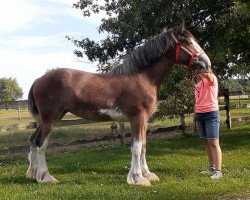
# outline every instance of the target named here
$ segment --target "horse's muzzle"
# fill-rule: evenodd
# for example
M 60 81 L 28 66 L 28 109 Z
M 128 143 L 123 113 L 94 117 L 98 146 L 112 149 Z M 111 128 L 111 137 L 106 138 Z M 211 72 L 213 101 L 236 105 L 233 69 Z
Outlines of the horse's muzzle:
M 209 59 L 210 58 L 206 59 L 195 58 L 193 62 L 191 68 L 192 66 L 192 70 L 199 71 L 205 71 L 203 70 L 207 71 L 210 67 L 211 69 L 211 63 Z

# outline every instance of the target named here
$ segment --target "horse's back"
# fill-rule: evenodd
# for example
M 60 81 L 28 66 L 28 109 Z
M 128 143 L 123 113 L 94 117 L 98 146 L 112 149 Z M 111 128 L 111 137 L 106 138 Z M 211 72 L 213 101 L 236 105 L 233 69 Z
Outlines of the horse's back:
M 63 69 L 59 69 L 53 70 L 45 74 L 34 82 L 33 89 L 33 94 L 36 104 L 41 115 L 58 115 L 59 112 L 61 115 L 65 114 L 70 107 L 74 98 L 75 98 L 75 94 L 74 90 L 76 82 L 80 81 L 79 72 L 82 78 L 91 74 L 83 71 L 70 69 L 66 69 L 62 68 Z
M 37 106 L 40 111 L 42 115 L 50 116 L 57 115 L 63 115 L 67 112 L 70 112 L 84 118 L 92 118 L 96 119 L 100 118 L 105 121 L 110 119 L 102 109 L 106 109 L 113 108 L 119 91 L 117 83 L 115 89 L 111 86 L 114 84 L 112 80 L 115 80 L 106 75 L 102 75 L 78 70 L 68 69 L 57 69 L 47 73 L 40 78 L 35 81 L 33 89 L 34 96 Z
M 61 116 L 68 112 L 70 112 L 83 118 L 93 119 L 99 121 L 103 121 L 110 120 L 114 118 L 123 118 L 123 115 L 128 116 L 134 116 L 144 110 L 148 113 L 152 113 L 153 112 L 156 100 L 156 93 L 154 88 L 149 87 L 148 82 L 146 85 L 144 76 L 140 76 L 139 74 L 132 76 L 123 76 L 108 74 L 105 75 L 86 72 L 78 70 L 68 69 L 58 69 L 47 73 L 36 81 L 33 88 L 34 96 L 38 109 L 46 116 L 60 115 Z

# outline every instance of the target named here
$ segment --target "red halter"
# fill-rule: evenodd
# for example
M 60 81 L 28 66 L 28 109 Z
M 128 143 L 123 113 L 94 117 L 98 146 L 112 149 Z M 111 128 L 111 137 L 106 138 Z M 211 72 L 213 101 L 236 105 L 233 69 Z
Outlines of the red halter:
M 204 52 L 202 49 L 200 52 L 196 53 L 193 51 L 181 45 L 181 44 L 174 35 L 172 32 L 172 36 L 176 43 L 178 44 L 176 44 L 176 48 L 175 61 L 177 65 L 179 63 L 180 55 L 180 49 L 182 49 L 191 56 L 189 61 L 188 65 L 187 65 L 189 69 L 192 69 L 192 67 L 191 67 L 195 58 L 200 55 L 204 53 Z

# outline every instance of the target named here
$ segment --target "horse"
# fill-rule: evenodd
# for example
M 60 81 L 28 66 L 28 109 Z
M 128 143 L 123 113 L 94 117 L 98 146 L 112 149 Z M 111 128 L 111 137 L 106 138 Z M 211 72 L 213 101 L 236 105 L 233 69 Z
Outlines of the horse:
M 146 132 L 149 118 L 155 111 L 157 100 L 157 89 L 175 64 L 182 64 L 190 71 L 199 69 L 210 68 L 211 64 L 209 58 L 196 41 L 193 35 L 183 25 L 166 30 L 161 33 L 149 39 L 142 45 L 136 49 L 125 59 L 123 63 L 116 66 L 111 72 L 104 74 L 91 73 L 78 70 L 63 68 L 56 69 L 49 72 L 34 81 L 29 92 L 28 99 L 29 110 L 33 116 L 39 123 L 35 131 L 30 137 L 29 167 L 26 173 L 27 178 L 34 179 L 39 183 L 56 183 L 58 182 L 49 172 L 46 161 L 45 152 L 48 145 L 50 133 L 54 125 L 62 119 L 65 114 L 69 112 L 77 116 L 94 121 L 126 121 L 130 123 L 131 131 L 131 155 L 132 153 L 131 166 L 127 178 L 127 183 L 133 185 L 150 186 L 151 182 L 158 181 L 159 177 L 154 173 L 150 171 L 146 159 Z

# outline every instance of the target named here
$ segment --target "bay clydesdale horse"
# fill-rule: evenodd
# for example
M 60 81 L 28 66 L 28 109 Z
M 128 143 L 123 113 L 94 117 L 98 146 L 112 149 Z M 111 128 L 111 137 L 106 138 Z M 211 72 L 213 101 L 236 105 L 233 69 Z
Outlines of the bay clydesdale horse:
M 186 65 L 189 70 L 208 68 L 212 66 L 208 57 L 198 44 L 192 34 L 181 25 L 180 27 L 166 30 L 145 42 L 145 44 L 139 47 L 125 60 L 123 64 L 116 66 L 109 74 L 98 74 L 70 69 L 58 69 L 47 73 L 35 81 L 30 90 L 28 99 L 29 103 L 29 109 L 33 116 L 41 122 L 30 138 L 30 147 L 29 160 L 30 164 L 26 174 L 28 178 L 35 179 L 40 183 L 54 183 L 58 182 L 49 172 L 46 162 L 45 153 L 48 144 L 50 132 L 55 124 L 62 119 L 65 114 L 69 112 L 83 118 L 98 121 L 110 121 L 117 120 L 130 122 L 132 135 L 131 136 L 132 141 L 131 148 L 132 157 L 130 170 L 127 176 L 127 184 L 145 185 L 148 186 L 150 182 L 159 180 L 158 176 L 149 170 L 146 160 L 146 133 L 148 120 L 155 110 L 157 99 L 157 89 L 169 73 L 173 65 L 178 64 Z

